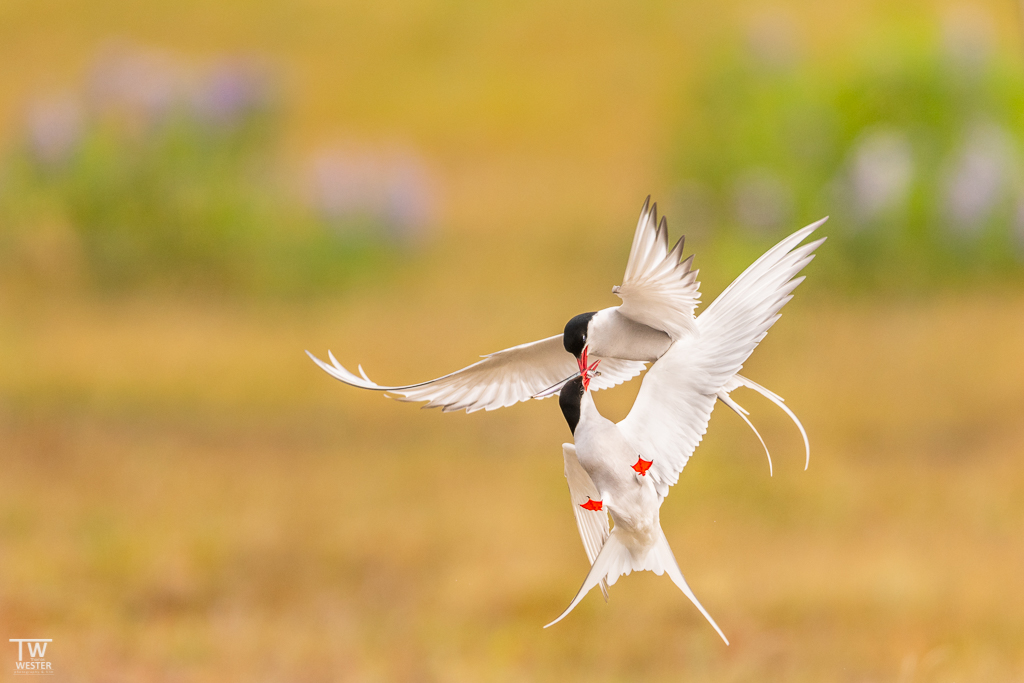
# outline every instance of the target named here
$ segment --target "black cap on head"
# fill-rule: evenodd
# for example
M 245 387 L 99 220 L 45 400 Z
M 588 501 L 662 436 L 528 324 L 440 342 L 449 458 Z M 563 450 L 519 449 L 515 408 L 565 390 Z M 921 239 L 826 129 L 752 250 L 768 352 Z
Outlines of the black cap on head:
M 590 312 L 576 315 L 566 324 L 563 334 L 563 344 L 566 351 L 572 354 L 577 358 L 580 357 L 584 348 L 588 344 L 587 334 L 589 322 L 596 314 L 596 312 Z
M 562 388 L 559 395 L 559 404 L 571 432 L 574 434 L 580 418 L 581 410 L 581 403 L 584 392 L 582 377 L 578 377 L 566 383 Z

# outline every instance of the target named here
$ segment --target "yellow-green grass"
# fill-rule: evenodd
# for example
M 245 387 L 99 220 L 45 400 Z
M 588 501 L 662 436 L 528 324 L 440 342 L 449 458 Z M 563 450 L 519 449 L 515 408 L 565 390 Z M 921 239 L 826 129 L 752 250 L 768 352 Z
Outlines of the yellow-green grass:
M 0 635 L 54 638 L 49 654 L 66 680 L 324 681 L 1011 681 L 1024 679 L 1024 358 L 1024 298 L 999 292 L 889 303 L 829 299 L 817 293 L 815 268 L 827 269 L 827 250 L 748 367 L 750 376 L 786 396 L 812 434 L 812 468 L 804 473 L 801 442 L 786 418 L 768 402 L 739 394 L 774 451 L 776 476 L 770 479 L 759 444 L 737 417 L 722 409 L 662 511 L 666 533 L 693 588 L 733 641 L 728 649 L 666 578 L 632 574 L 617 583 L 606 606 L 595 593 L 553 630 L 540 629 L 570 601 L 587 570 L 562 479 L 560 444 L 570 436 L 552 400 L 487 414 L 444 415 L 342 387 L 315 368 L 301 351 L 334 352 L 382 382 L 429 378 L 475 359 L 473 355 L 557 332 L 570 315 L 609 304 L 636 211 L 647 192 L 665 195 L 666 146 L 685 115 L 687 77 L 762 4 L 653 4 L 646 7 L 431 5 L 420 3 L 141 3 L 13 2 L 0 5 L 0 61 L 9 66 L 0 93 L 0 132 L 10 133 L 29 94 L 75 86 L 101 46 L 118 38 L 201 62 L 228 51 L 263 53 L 285 71 L 289 148 L 296 155 L 337 138 L 372 144 L 408 143 L 424 153 L 441 180 L 442 230 L 426 251 L 379 279 L 361 279 L 328 307 L 153 296 L 111 300 L 0 292 Z M 934 22 L 938 5 L 834 2 L 788 4 L 813 55 L 827 56 L 835 42 L 863 34 L 890 11 Z M 639 384 L 598 397 L 608 415 L 624 415 Z M 1016 35 L 1015 7 L 991 4 L 1004 39 Z M 736 272 L 701 273 L 714 292 Z
M 718 407 L 706 438 L 662 509 L 663 526 L 693 588 L 733 641 L 727 648 L 667 578 L 633 574 L 614 585 L 608 605 L 595 593 L 558 627 L 541 629 L 574 595 L 587 568 L 566 495 L 559 444 L 570 436 L 553 400 L 490 413 L 444 415 L 344 387 L 317 370 L 301 352 L 332 347 L 344 362 L 360 361 L 380 381 L 426 378 L 494 349 L 559 329 L 564 302 L 543 299 L 541 286 L 444 296 L 446 276 L 421 287 L 369 287 L 337 305 L 304 308 L 174 300 L 4 300 L 0 311 L 0 631 L 11 637 L 51 637 L 54 666 L 67 680 L 810 681 L 1015 681 L 1024 675 L 1024 420 L 1023 299 L 998 293 L 889 304 L 829 300 L 804 289 L 748 365 L 749 375 L 785 395 L 811 432 L 813 454 L 806 473 L 798 435 L 782 414 L 764 400 L 740 395 L 774 451 L 774 479 L 757 442 L 737 417 Z M 598 396 L 608 415 L 624 415 L 638 384 Z

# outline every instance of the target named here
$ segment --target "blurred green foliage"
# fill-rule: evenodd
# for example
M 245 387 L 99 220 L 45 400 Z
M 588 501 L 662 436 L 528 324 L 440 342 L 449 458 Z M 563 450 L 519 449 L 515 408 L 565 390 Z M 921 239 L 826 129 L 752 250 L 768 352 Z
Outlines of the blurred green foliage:
M 1001 53 L 968 23 L 948 26 L 945 35 L 921 38 L 905 30 L 829 59 L 804 59 L 784 23 L 753 27 L 746 43 L 726 48 L 689 94 L 687 115 L 679 127 L 671 168 L 680 185 L 677 210 L 710 227 L 719 241 L 732 244 L 742 260 L 795 227 L 829 214 L 829 279 L 858 288 L 932 286 L 951 281 L 998 279 L 1019 273 L 1024 262 L 1024 181 L 1021 153 L 1024 136 L 1024 73 L 1018 56 Z
M 302 203 L 280 173 L 281 108 L 272 90 L 244 73 L 227 74 L 191 99 L 169 91 L 154 99 L 145 89 L 126 98 L 123 83 L 116 83 L 119 91 L 98 105 L 94 94 L 84 107 L 74 102 L 51 102 L 30 113 L 25 133 L 3 159 L 0 193 L 0 255 L 5 271 L 42 284 L 90 285 L 102 291 L 132 290 L 141 287 L 252 293 L 309 293 L 318 288 L 335 289 L 356 272 L 379 267 L 388 257 L 387 231 L 377 217 L 363 213 L 330 221 Z
M 746 33 L 701 62 L 680 105 L 674 145 L 667 160 L 676 200 L 661 203 L 671 221 L 696 239 L 706 263 L 729 273 L 740 269 L 783 234 L 829 213 L 829 267 L 822 277 L 843 288 L 881 290 L 1019 278 L 1024 269 L 1024 75 L 1019 56 L 1000 46 L 978 16 L 948 17 L 945 30 L 916 32 L 901 25 L 813 58 L 781 15 L 768 13 L 750 24 Z M 222 65 L 195 85 L 183 87 L 149 58 L 124 54 L 99 60 L 81 99 L 30 110 L 25 129 L 0 161 L 0 261 L 5 273 L 51 283 L 91 284 L 105 291 L 152 285 L 247 292 L 336 291 L 353 275 L 382 268 L 399 244 L 414 241 L 424 222 L 430 193 L 414 154 L 388 160 L 379 155 L 321 154 L 309 178 L 285 168 L 280 151 L 283 103 L 271 80 L 251 65 Z

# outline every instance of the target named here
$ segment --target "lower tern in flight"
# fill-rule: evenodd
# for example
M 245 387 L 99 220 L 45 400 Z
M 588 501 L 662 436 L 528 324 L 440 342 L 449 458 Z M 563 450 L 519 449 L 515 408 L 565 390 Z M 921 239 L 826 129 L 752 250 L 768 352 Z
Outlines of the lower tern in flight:
M 593 587 L 600 584 L 603 594 L 622 575 L 642 569 L 669 576 L 728 644 L 724 634 L 687 585 L 659 523 L 659 508 L 706 431 L 717 398 L 728 402 L 727 392 L 737 385 L 738 371 L 777 319 L 803 277 L 796 276 L 813 258 L 813 252 L 824 240 L 797 246 L 817 226 L 811 226 L 789 236 L 747 269 L 695 321 L 696 333 L 676 342 L 650 367 L 628 416 L 616 424 L 600 415 L 591 395 L 591 379 L 599 374 L 600 360 L 590 363 L 588 341 L 581 331 L 566 328 L 564 345 L 577 359 L 579 374 L 559 388 L 559 404 L 576 443 L 563 445 L 565 472 L 578 528 L 592 567 L 569 607 L 548 626 L 563 620 Z M 609 530 L 609 516 L 615 525 Z

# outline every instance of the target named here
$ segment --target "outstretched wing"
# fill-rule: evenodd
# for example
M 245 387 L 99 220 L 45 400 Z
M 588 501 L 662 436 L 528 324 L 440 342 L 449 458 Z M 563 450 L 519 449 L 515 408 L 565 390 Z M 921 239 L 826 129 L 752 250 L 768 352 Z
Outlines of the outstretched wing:
M 601 498 L 590 477 L 578 461 L 574 444 L 563 443 L 564 471 L 568 486 L 575 519 L 589 562 L 593 564 L 610 533 L 609 514 L 603 507 L 599 510 L 584 508 L 588 501 L 596 501 Z M 600 585 L 604 599 L 608 600 L 607 582 L 602 578 Z
M 430 381 L 403 386 L 381 386 L 370 380 L 359 365 L 359 376 L 344 368 L 329 351 L 330 365 L 307 352 L 311 359 L 330 375 L 347 384 L 360 388 L 387 392 L 405 401 L 428 401 L 426 408 L 441 407 L 444 412 L 459 411 L 493 410 L 527 400 L 554 384 L 578 372 L 577 361 L 564 348 L 561 335 L 517 346 L 485 356 L 482 360 L 458 371 Z M 646 367 L 644 362 L 608 358 L 602 360 L 601 373 L 591 384 L 592 389 L 609 388 L 637 376 Z
M 654 461 L 649 472 L 661 497 L 666 495 L 704 434 L 718 394 L 740 370 L 743 364 L 780 315 L 779 311 L 792 297 L 792 292 L 804 278 L 795 276 L 813 259 L 813 252 L 824 239 L 799 246 L 825 219 L 792 234 L 767 252 L 734 281 L 697 319 L 698 335 L 676 343 L 647 373 L 632 409 L 618 427 L 637 452 Z
M 631 248 L 622 284 L 612 290 L 624 301 L 617 311 L 638 322 L 665 332 L 675 341 L 694 331 L 694 311 L 699 301 L 699 284 L 696 280 L 697 271 L 691 270 L 693 255 L 680 262 L 685 239 L 681 238 L 672 249 L 668 249 L 668 232 L 665 217 L 658 223 L 655 205 L 649 207 L 649 196 L 641 212 Z

